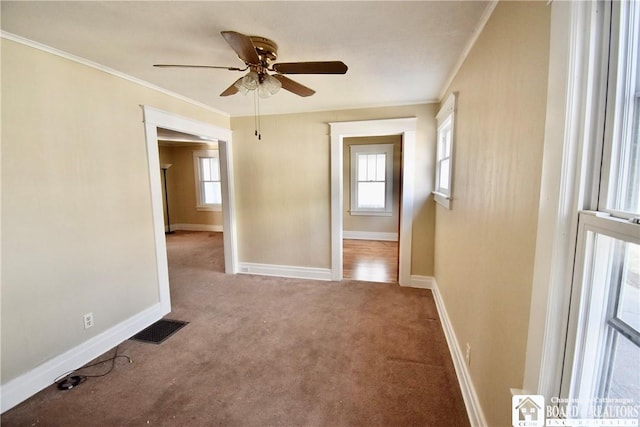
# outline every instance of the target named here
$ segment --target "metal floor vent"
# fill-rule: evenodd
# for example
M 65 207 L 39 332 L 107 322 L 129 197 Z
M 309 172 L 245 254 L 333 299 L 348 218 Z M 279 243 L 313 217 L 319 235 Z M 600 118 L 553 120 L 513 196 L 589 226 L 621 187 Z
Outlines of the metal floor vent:
M 142 342 L 160 344 L 183 327 L 189 323 L 187 322 L 168 319 L 161 319 L 130 338 Z

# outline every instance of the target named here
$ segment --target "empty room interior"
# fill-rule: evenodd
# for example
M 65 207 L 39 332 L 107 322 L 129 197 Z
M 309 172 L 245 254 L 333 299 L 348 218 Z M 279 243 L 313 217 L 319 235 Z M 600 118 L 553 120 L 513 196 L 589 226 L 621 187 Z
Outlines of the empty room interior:
M 1 1 L 1 425 L 442 426 L 502 427 L 608 416 L 588 410 L 594 402 L 603 402 L 625 422 L 638 421 L 640 400 L 640 91 L 638 75 L 640 4 L 630 1 L 486 1 L 85 2 Z M 167 325 L 176 325 L 159 339 L 145 339 Z

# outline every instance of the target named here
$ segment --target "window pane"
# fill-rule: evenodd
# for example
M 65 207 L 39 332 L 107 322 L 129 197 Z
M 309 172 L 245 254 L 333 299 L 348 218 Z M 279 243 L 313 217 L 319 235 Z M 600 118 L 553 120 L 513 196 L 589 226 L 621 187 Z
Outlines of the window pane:
M 450 163 L 450 159 L 448 158 L 441 161 L 440 164 L 439 187 L 442 189 L 449 190 L 449 183 Z
M 613 350 L 611 372 L 608 394 L 606 397 L 613 399 L 633 399 L 634 402 L 640 402 L 640 369 L 638 369 L 640 362 L 640 347 L 637 346 L 621 334 L 617 334 L 616 343 Z
M 378 181 L 385 181 L 386 179 L 386 154 L 377 154 L 376 157 L 377 164 L 376 167 L 376 176 L 375 180 Z
M 607 206 L 616 210 L 638 215 L 640 211 L 640 95 L 640 56 L 639 52 L 640 6 L 634 2 L 624 3 L 629 9 L 629 15 L 628 22 L 621 24 L 620 45 L 622 50 L 618 63 L 618 79 L 617 96 L 619 101 L 614 120 L 619 130 L 619 136 L 613 136 L 612 159 L 609 188 L 612 200 L 608 201 Z
M 640 330 L 640 246 L 630 243 L 626 243 L 624 251 L 624 264 L 622 268 L 622 280 L 619 298 L 618 302 L 617 317 L 639 332 Z M 640 357 L 637 362 L 640 364 Z
M 451 145 L 451 132 L 450 127 L 448 127 L 444 130 L 443 135 L 443 156 L 441 157 L 450 157 Z
M 359 182 L 358 187 L 357 208 L 381 209 L 385 208 L 385 182 Z
M 367 156 L 367 168 L 368 166 L 367 175 L 367 181 L 375 181 L 376 179 L 376 167 L 377 163 L 375 154 L 370 154 L 368 155 Z
M 219 182 L 204 182 L 204 204 L 221 204 L 221 188 Z
M 209 159 L 210 161 L 211 177 L 213 181 L 220 181 L 220 176 L 219 163 L 217 158 L 211 158 Z
M 200 158 L 201 169 L 202 175 L 202 180 L 207 181 L 212 181 L 212 173 L 211 162 L 211 158 Z
M 367 181 L 367 168 L 368 162 L 367 155 L 362 154 L 358 154 L 358 181 Z

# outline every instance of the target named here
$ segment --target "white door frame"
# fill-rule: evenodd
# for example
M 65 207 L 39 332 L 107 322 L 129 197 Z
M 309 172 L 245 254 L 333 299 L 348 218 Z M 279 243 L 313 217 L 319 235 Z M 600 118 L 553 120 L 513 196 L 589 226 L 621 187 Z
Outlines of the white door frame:
M 358 137 L 396 135 L 402 135 L 402 183 L 400 209 L 399 258 L 399 285 L 410 286 L 411 272 L 411 248 L 413 213 L 414 179 L 414 156 L 415 150 L 416 118 L 403 118 L 379 120 L 343 122 L 335 122 L 329 123 L 331 132 L 331 280 L 339 281 L 343 279 L 343 214 L 344 210 L 343 189 L 343 140 L 347 137 Z
M 217 142 L 219 147 L 222 197 L 223 233 L 225 265 L 225 271 L 228 275 L 237 273 L 237 244 L 234 201 L 232 159 L 232 135 L 230 130 L 181 116 L 142 104 L 149 172 L 157 267 L 159 296 L 161 305 L 166 315 L 171 309 L 163 207 L 157 129 L 158 127 L 198 136 Z

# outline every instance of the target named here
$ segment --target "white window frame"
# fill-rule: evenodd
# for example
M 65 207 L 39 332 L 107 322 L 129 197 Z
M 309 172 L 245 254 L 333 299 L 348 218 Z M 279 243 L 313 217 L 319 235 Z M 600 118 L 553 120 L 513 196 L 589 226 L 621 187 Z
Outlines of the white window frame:
M 200 159 L 203 158 L 213 158 L 217 159 L 220 168 L 219 159 L 219 151 L 214 149 L 210 149 L 208 150 L 198 150 L 193 152 L 195 185 L 196 197 L 196 209 L 200 211 L 222 211 L 222 204 L 208 204 L 204 202 L 204 184 L 202 179 L 202 175 Z
M 350 146 L 351 165 L 350 170 L 351 179 L 350 196 L 351 201 L 350 210 L 351 215 L 386 216 L 391 216 L 393 207 L 393 172 L 394 144 L 355 144 Z M 358 154 L 386 154 L 385 177 L 385 204 L 384 208 L 361 208 L 357 206 L 358 194 Z
M 639 37 L 640 29 L 635 28 L 627 22 L 632 19 L 637 19 L 638 6 L 626 3 L 614 9 L 612 19 L 616 24 L 631 28 L 631 33 L 620 40 L 617 30 L 612 32 L 612 52 L 609 54 L 617 60 L 610 64 L 609 90 L 606 122 L 608 127 L 605 132 L 602 165 L 601 197 L 599 198 L 598 211 L 607 212 L 614 216 L 629 219 L 634 216 L 617 208 L 612 201 L 621 197 L 619 192 L 622 187 L 619 182 L 628 180 L 629 169 L 620 166 L 622 154 L 628 151 L 628 146 L 620 144 L 614 145 L 612 141 L 623 141 L 626 145 L 633 139 L 638 138 L 637 134 L 631 134 L 638 131 L 638 117 L 635 113 L 640 106 L 640 73 L 637 67 L 637 61 L 629 61 L 628 57 L 633 46 L 631 41 Z M 636 87 L 635 93 L 631 94 L 626 90 L 630 87 Z M 628 94 L 633 97 L 633 101 L 627 99 Z
M 551 43 L 548 78 L 547 109 L 536 248 L 526 360 L 522 389 L 513 388 L 512 392 L 524 394 L 542 394 L 548 399 L 558 396 L 566 386 L 562 378 L 563 367 L 572 362 L 566 358 L 565 348 L 575 345 L 575 337 L 567 336 L 569 311 L 569 304 L 578 236 L 578 211 L 597 209 L 597 186 L 591 178 L 599 174 L 602 155 L 602 128 L 603 116 L 602 99 L 607 97 L 600 78 L 606 72 L 607 64 L 602 64 L 600 50 L 610 44 L 601 24 L 608 21 L 607 14 L 602 11 L 603 1 L 591 2 L 551 2 Z
M 632 213 L 624 212 L 611 208 L 613 199 L 621 196 L 617 188 L 620 148 L 620 142 L 625 143 L 622 132 L 627 132 L 632 115 L 624 108 L 629 85 L 638 89 L 638 83 L 631 80 L 628 76 L 638 72 L 627 73 L 627 64 L 618 69 L 620 55 L 625 59 L 628 52 L 625 40 L 618 40 L 618 26 L 638 30 L 627 22 L 633 9 L 627 2 L 614 2 L 611 11 L 613 30 L 611 34 L 613 51 L 608 51 L 609 42 L 606 36 L 599 58 L 609 71 L 608 84 L 609 92 L 606 98 L 603 92 L 594 95 L 596 111 L 605 111 L 606 120 L 597 120 L 593 133 L 587 135 L 587 143 L 602 151 L 602 158 L 596 155 L 592 156 L 582 191 L 585 209 L 580 210 L 576 240 L 573 284 L 570 289 L 570 304 L 565 353 L 559 396 L 586 401 L 597 397 L 601 398 L 606 385 L 614 334 L 619 333 L 638 344 L 638 333 L 624 327 L 624 322 L 607 321 L 619 295 L 619 288 L 604 287 L 610 272 L 605 270 L 590 270 L 594 265 L 594 233 L 636 245 L 640 244 L 640 226 Z M 600 10 L 603 16 L 608 17 L 610 4 L 604 1 Z M 601 76 L 606 79 L 606 72 Z
M 451 210 L 451 205 L 453 185 L 455 138 L 455 118 L 457 99 L 457 92 L 453 92 L 445 100 L 436 116 L 437 125 L 436 146 L 435 191 L 433 191 L 434 199 L 437 203 Z M 444 162 L 449 162 L 449 173 L 441 181 L 441 169 Z M 449 146 L 448 155 L 443 148 L 447 137 Z

